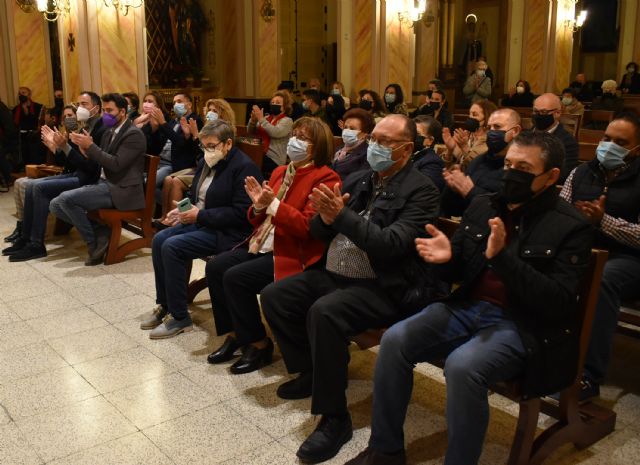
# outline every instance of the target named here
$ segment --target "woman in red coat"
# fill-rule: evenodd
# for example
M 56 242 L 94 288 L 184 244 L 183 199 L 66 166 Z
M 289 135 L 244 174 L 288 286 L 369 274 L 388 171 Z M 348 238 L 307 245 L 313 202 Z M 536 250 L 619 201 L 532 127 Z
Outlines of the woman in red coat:
M 287 144 L 287 154 L 291 162 L 274 170 L 269 181 L 260 185 L 253 176 L 245 179 L 245 189 L 253 203 L 248 212 L 249 221 L 254 225 L 254 231 L 249 240 L 232 250 L 217 256 L 206 265 L 206 273 L 218 335 L 229 333 L 221 347 L 209 355 L 208 363 L 221 363 L 231 360 L 238 349 L 242 348 L 242 356 L 230 368 L 231 373 L 238 374 L 251 372 L 271 362 L 274 344 L 267 336 L 261 318 L 257 296 L 265 286 L 277 280 L 296 274 L 315 264 L 324 255 L 324 243 L 311 237 L 309 233 L 309 223 L 315 212 L 308 197 L 314 187 L 324 184 L 332 188 L 341 178 L 330 168 L 333 152 L 333 138 L 330 128 L 318 118 L 302 117 L 293 124 L 293 135 Z

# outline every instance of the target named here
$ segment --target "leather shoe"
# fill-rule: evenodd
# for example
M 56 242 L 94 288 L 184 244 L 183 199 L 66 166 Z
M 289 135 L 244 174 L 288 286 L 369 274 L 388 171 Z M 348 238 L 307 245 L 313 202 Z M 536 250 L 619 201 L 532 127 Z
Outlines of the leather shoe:
M 347 413 L 343 416 L 335 416 L 323 415 L 317 427 L 307 438 L 301 445 L 296 454 L 304 463 L 319 463 L 328 460 L 336 455 L 344 444 L 352 438 L 352 424 L 350 415 Z
M 307 372 L 305 373 L 301 373 L 298 377 L 284 383 L 277 388 L 277 396 L 283 399 L 289 400 L 302 399 L 312 396 L 312 383 L 313 377 L 312 372 Z
M 26 247 L 28 243 L 28 241 L 27 241 L 21 237 L 19 237 L 13 244 L 13 245 L 2 250 L 2 255 L 6 256 L 10 256 L 16 253 L 17 253 Z
M 13 232 L 8 236 L 4 238 L 4 242 L 9 242 L 13 243 L 18 240 L 21 236 L 22 228 L 22 221 L 17 221 L 16 226 Z
M 15 253 L 11 254 L 9 257 L 9 262 L 16 262 L 27 261 L 33 259 L 45 257 L 47 256 L 47 252 L 45 246 L 40 243 L 34 243 L 30 242 L 23 248 Z
M 404 450 L 394 454 L 388 454 L 380 452 L 370 448 L 367 448 L 351 460 L 347 461 L 344 465 L 406 465 L 406 455 Z
M 232 336 L 227 336 L 223 344 L 215 351 L 208 355 L 207 362 L 211 364 L 217 364 L 221 363 L 226 362 L 232 359 L 235 353 L 240 347 L 238 343 L 236 338 Z
M 268 343 L 266 347 L 262 349 L 258 349 L 253 345 L 249 345 L 239 360 L 234 363 L 230 368 L 231 374 L 243 374 L 252 372 L 262 367 L 271 363 L 274 347 L 271 339 L 267 339 Z
M 105 255 L 109 246 L 109 237 L 104 235 L 98 235 L 96 244 L 94 249 L 90 250 L 88 259 L 84 262 L 86 266 L 92 266 L 100 264 L 104 262 Z
M 152 222 L 153 227 L 155 228 L 157 232 L 159 232 L 165 229 L 168 229 L 170 226 L 163 223 L 160 220 L 154 219 Z

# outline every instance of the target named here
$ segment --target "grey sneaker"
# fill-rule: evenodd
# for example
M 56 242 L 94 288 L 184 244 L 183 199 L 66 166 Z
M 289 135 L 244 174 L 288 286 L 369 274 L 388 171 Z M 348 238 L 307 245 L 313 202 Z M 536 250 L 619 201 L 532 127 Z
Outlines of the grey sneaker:
M 157 327 L 151 331 L 150 336 L 149 334 L 150 339 L 161 339 L 170 338 L 184 332 L 188 332 L 193 330 L 193 324 L 190 318 L 188 317 L 182 320 L 175 320 L 174 318 L 170 317 Z
M 162 305 L 158 305 L 153 311 L 151 315 L 141 322 L 140 329 L 145 330 L 150 330 L 155 328 L 160 325 L 167 314 L 167 312 Z

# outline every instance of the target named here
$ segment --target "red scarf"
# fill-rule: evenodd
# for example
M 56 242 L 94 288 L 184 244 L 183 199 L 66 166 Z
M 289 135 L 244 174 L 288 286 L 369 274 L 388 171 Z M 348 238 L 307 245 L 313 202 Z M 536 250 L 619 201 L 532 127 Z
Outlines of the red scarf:
M 19 126 L 22 114 L 23 108 L 23 104 L 19 102 L 17 110 L 14 116 L 14 122 L 16 126 Z M 31 113 L 35 114 L 35 105 L 33 101 L 30 101 L 30 108 L 29 113 Z
M 266 130 L 258 122 L 257 128 L 258 135 L 261 137 L 262 141 L 263 152 L 266 154 L 268 151 L 270 143 L 270 137 Z M 286 115 L 284 112 L 275 117 L 272 115 L 267 116 L 266 121 L 276 127 L 278 121 L 285 117 Z

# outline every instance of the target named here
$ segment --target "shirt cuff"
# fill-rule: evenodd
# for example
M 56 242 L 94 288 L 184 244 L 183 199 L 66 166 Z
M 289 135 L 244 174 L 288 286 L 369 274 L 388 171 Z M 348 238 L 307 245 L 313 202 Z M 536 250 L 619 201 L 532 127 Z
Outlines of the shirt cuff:
M 66 154 L 64 155 L 68 155 L 69 154 L 71 150 L 71 146 L 67 143 L 60 149 Z
M 267 208 L 266 212 L 268 215 L 275 216 L 279 207 L 280 203 L 280 201 L 278 198 L 274 198 L 270 204 Z

